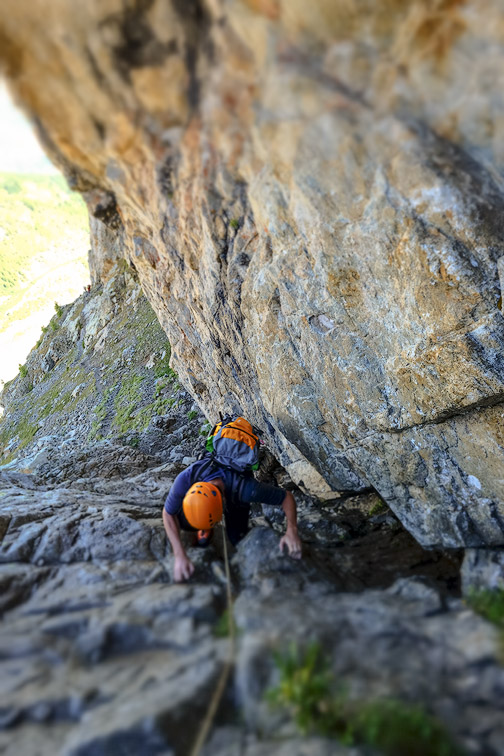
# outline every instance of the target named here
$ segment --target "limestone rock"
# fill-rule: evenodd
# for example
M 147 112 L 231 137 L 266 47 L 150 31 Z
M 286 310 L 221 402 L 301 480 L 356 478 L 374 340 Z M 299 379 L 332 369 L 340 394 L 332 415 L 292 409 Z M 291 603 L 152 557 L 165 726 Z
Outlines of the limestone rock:
M 504 154 L 502 88 L 504 45 L 500 0 L 409 3 L 308 3 L 202 0 L 184 3 L 160 0 L 120 8 L 114 0 L 90 2 L 76 9 L 71 0 L 7 0 L 0 22 L 1 59 L 19 101 L 33 117 L 48 152 L 88 201 L 91 214 L 121 240 L 117 248 L 135 266 L 144 290 L 173 345 L 173 365 L 206 415 L 240 410 L 265 431 L 268 442 L 296 482 L 320 493 L 375 487 L 422 544 L 450 546 L 503 545 L 503 483 L 504 319 L 500 308 Z
M 466 551 L 461 570 L 462 587 L 463 593 L 467 594 L 474 590 L 497 589 L 504 590 L 504 550 L 500 549 L 467 549 Z
M 479 717 L 473 706 L 476 687 L 479 701 L 489 715 L 487 736 L 497 742 L 504 737 L 502 721 L 499 715 L 504 671 L 497 661 L 499 637 L 498 630 L 477 617 L 460 602 L 453 602 L 448 613 L 438 593 L 419 578 L 402 578 L 388 589 L 355 593 L 336 593 L 327 576 L 292 562 L 289 570 L 296 573 L 296 580 L 282 575 L 274 591 L 265 590 L 267 581 L 278 581 L 281 571 L 269 532 L 256 529 L 238 547 L 244 566 L 252 544 L 253 560 L 258 564 L 261 553 L 261 575 L 256 572 L 235 603 L 235 619 L 241 631 L 236 678 L 239 697 L 250 727 L 258 729 L 267 737 L 279 732 L 286 721 L 286 712 L 272 711 L 265 701 L 264 691 L 278 683 L 279 673 L 272 661 L 274 651 L 284 655 L 293 641 L 301 649 L 316 638 L 325 650 L 327 663 L 337 681 L 347 690 L 351 699 L 368 699 L 377 696 L 397 696 L 404 701 L 423 701 L 425 706 L 444 721 L 470 753 L 485 753 L 487 735 L 474 739 L 472 730 Z M 486 666 L 491 657 L 491 670 Z
M 161 506 L 176 476 L 202 449 L 202 419 L 166 364 L 165 338 L 127 268 L 116 265 L 107 281 L 69 306 L 52 338 L 48 333 L 27 361 L 28 379 L 39 378 L 41 356 L 52 347 L 59 357 L 50 377 L 35 382 L 30 392 L 21 394 L 19 377 L 4 392 L 6 412 L 0 426 L 0 438 L 5 446 L 0 476 L 0 752 L 6 756 L 115 754 L 187 756 L 193 745 L 231 647 L 222 634 L 227 598 L 222 531 L 218 530 L 208 549 L 196 549 L 192 533 L 183 538 L 196 572 L 188 585 L 173 585 L 173 557 L 162 525 Z M 293 490 L 297 503 L 304 554 L 300 563 L 279 552 L 279 539 L 286 526 L 282 508 L 252 506 L 251 530 L 235 551 L 230 547 L 233 615 L 239 631 L 231 678 L 203 753 L 249 756 L 329 756 L 372 756 L 367 746 L 348 748 L 333 740 L 315 735 L 301 736 L 287 710 L 272 710 L 263 694 L 279 678 L 273 655 L 294 643 L 318 642 L 326 653 L 333 678 L 346 682 L 356 702 L 390 695 L 430 710 L 471 756 L 496 752 L 502 737 L 503 669 L 499 662 L 500 637 L 497 630 L 460 601 L 460 552 L 425 551 L 375 493 L 328 498 L 327 488 L 319 501 L 298 489 L 270 452 L 265 453 L 260 479 Z M 123 418 L 136 411 L 142 421 L 120 432 L 115 417 Z M 98 420 L 104 439 L 89 437 Z M 469 556 L 464 570 L 478 575 Z

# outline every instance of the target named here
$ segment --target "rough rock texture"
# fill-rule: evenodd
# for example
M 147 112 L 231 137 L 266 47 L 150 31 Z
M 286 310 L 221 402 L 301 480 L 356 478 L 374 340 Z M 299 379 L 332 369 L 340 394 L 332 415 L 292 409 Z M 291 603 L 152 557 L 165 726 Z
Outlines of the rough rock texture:
M 502 667 L 487 668 L 488 652 L 493 643 L 493 629 L 482 635 L 478 620 L 458 600 L 450 599 L 445 604 L 425 579 L 400 578 L 389 589 L 356 594 L 335 592 L 330 582 L 314 575 L 308 560 L 299 566 L 282 564 L 277 554 L 275 540 L 271 532 L 257 528 L 239 546 L 240 573 L 247 584 L 236 603 L 235 614 L 238 627 L 246 631 L 237 665 L 238 693 L 249 723 L 266 735 L 281 730 L 282 720 L 269 709 L 260 694 L 275 678 L 275 669 L 267 662 L 269 649 L 284 645 L 286 637 L 301 644 L 316 637 L 330 652 L 332 674 L 358 699 L 392 695 L 411 701 L 424 700 L 465 742 L 466 748 L 501 752 L 504 736 L 499 710 L 504 676 Z M 486 736 L 472 741 L 475 729 Z M 476 701 L 474 684 L 482 697 Z M 302 609 L 294 597 L 301 595 Z
M 173 345 L 173 365 L 205 413 L 239 409 L 264 429 L 275 453 L 295 481 L 317 495 L 375 487 L 423 545 L 478 546 L 504 544 L 503 434 L 504 392 L 502 273 L 504 27 L 500 0 L 454 0 L 351 2 L 268 0 L 149 0 L 120 4 L 115 0 L 92 1 L 77 7 L 69 0 L 7 0 L 0 22 L 0 56 L 19 100 L 32 115 L 48 152 L 87 199 L 92 213 L 123 239 L 125 255 L 134 263 L 144 290 Z
M 474 590 L 485 590 L 487 589 L 504 591 L 504 549 L 469 549 L 466 550 L 461 570 L 462 588 L 465 595 Z
M 202 442 L 197 435 L 205 419 L 169 367 L 170 345 L 150 306 L 142 294 L 133 272 L 123 263 L 109 268 L 107 283 L 100 284 L 55 315 L 28 358 L 21 375 L 7 385 L 0 396 L 6 412 L 0 423 L 0 464 L 18 468 L 21 461 L 25 471 L 45 464 L 52 482 L 89 476 L 95 461 L 85 442 L 100 440 L 113 440 L 151 456 L 158 461 L 165 461 L 159 455 L 168 449 L 172 462 L 190 454 L 195 440 L 198 452 Z M 124 472 L 133 473 L 139 455 L 132 454 L 130 460 L 125 454 L 119 467 Z M 173 449 L 174 441 L 189 443 L 182 456 Z M 108 454 L 106 446 L 100 453 L 104 461 Z M 106 259 L 106 249 L 101 259 Z
M 116 265 L 109 280 L 67 307 L 26 361 L 27 375 L 17 377 L 2 394 L 6 412 L 0 423 L 3 453 L 0 479 L 0 755 L 13 756 L 188 756 L 230 650 L 222 633 L 227 594 L 221 532 L 206 551 L 195 548 L 189 533 L 185 544 L 197 570 L 188 585 L 172 584 L 173 564 L 160 516 L 162 503 L 176 475 L 202 449 L 201 418 L 167 366 L 166 339 L 128 270 Z M 314 732 L 301 737 L 287 709 L 271 709 L 265 701 L 265 691 L 279 679 L 273 653 L 284 653 L 290 642 L 319 642 L 335 681 L 346 685 L 353 707 L 388 696 L 415 704 L 431 714 L 471 756 L 502 755 L 504 688 L 501 631 L 470 610 L 460 599 L 460 552 L 424 551 L 375 493 L 318 500 L 300 491 L 267 451 L 258 474 L 262 479 L 294 490 L 305 557 L 300 564 L 280 555 L 277 541 L 286 524 L 279 508 L 254 506 L 250 533 L 231 555 L 231 575 L 238 640 L 227 689 L 203 752 L 204 756 L 377 756 L 362 745 L 350 748 Z M 484 580 L 478 571 L 481 549 L 464 559 L 464 579 Z M 50 352 L 54 364 L 47 373 L 42 365 Z
M 221 536 L 207 551 L 187 545 L 197 571 L 189 586 L 171 584 L 172 561 L 160 519 L 160 506 L 178 468 L 169 462 L 156 466 L 141 453 L 109 442 L 111 455 L 104 459 L 102 442 L 88 447 L 90 478 L 53 483 L 42 465 L 31 474 L 0 471 L 0 526 L 3 536 L 0 548 L 1 623 L 0 646 L 0 752 L 6 756 L 91 756 L 95 754 L 188 755 L 228 653 L 227 642 L 215 636 L 226 603 Z M 356 701 L 392 696 L 422 706 L 437 718 L 470 755 L 495 756 L 502 753 L 503 732 L 504 668 L 499 664 L 500 642 L 497 629 L 468 610 L 457 597 L 457 564 L 445 556 L 423 551 L 389 513 L 370 517 L 370 503 L 358 497 L 321 516 L 313 501 L 298 494 L 305 558 L 299 565 L 278 553 L 278 534 L 270 527 L 254 527 L 233 556 L 232 575 L 239 638 L 230 687 L 204 754 L 241 756 L 364 754 L 360 749 L 346 750 L 333 741 L 299 738 L 287 711 L 270 709 L 263 695 L 279 676 L 272 659 L 275 651 L 285 652 L 289 642 L 318 641 L 330 656 L 330 670 Z M 131 475 L 116 464 L 125 454 L 145 472 Z M 258 512 L 253 524 L 260 525 L 265 517 Z

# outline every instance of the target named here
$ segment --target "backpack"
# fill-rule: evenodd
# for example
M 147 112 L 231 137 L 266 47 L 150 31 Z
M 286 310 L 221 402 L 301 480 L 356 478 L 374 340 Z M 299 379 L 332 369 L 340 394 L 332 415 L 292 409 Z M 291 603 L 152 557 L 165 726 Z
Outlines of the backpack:
M 211 456 L 213 461 L 226 468 L 240 473 L 259 469 L 259 453 L 260 441 L 255 428 L 243 417 L 232 418 L 228 417 L 221 420 L 212 430 L 206 441 L 206 450 Z

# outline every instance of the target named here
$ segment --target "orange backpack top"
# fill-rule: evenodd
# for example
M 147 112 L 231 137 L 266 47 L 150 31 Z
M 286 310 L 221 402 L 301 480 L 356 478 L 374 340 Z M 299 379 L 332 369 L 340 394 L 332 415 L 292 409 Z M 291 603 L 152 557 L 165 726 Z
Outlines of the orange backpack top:
M 220 465 L 238 472 L 243 472 L 249 470 L 257 470 L 259 465 L 259 454 L 260 440 L 253 427 L 244 417 L 225 418 L 214 427 L 206 441 L 206 449 L 211 455 L 214 461 Z

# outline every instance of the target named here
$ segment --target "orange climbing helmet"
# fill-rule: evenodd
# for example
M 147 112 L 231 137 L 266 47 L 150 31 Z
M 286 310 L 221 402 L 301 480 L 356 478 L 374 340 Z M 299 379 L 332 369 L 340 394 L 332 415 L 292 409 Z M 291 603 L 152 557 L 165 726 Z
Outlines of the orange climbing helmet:
M 183 511 L 186 518 L 190 525 L 197 529 L 211 529 L 222 519 L 223 509 L 221 492 L 218 487 L 210 482 L 199 481 L 195 483 L 190 487 L 183 500 Z

